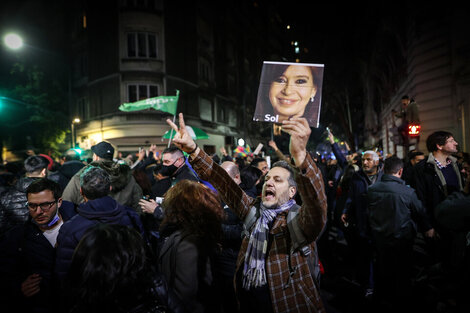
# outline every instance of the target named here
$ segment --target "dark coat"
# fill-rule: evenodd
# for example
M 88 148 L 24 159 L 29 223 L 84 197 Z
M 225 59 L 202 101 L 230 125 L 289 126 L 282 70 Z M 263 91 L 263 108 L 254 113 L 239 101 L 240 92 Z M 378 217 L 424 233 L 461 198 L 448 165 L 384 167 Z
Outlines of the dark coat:
M 2 282 L 0 285 L 0 301 L 5 312 L 49 312 L 50 304 L 55 302 L 51 300 L 55 296 L 52 281 L 53 269 L 55 261 L 55 249 L 42 233 L 42 231 L 29 219 L 25 224 L 15 227 L 8 232 L 0 243 L 0 277 L 2 277 Z M 29 298 L 24 297 L 21 291 L 21 284 L 26 278 L 35 273 L 39 274 L 42 278 L 39 293 Z M 63 201 L 59 211 L 64 222 L 68 220 L 76 214 L 75 207 L 71 202 Z
M 185 179 L 193 181 L 199 181 L 199 179 L 196 175 L 188 166 L 189 165 L 184 164 L 183 166 L 178 169 L 170 179 L 171 179 L 171 186 L 173 186 L 178 182 L 181 180 Z
M 443 201 L 447 196 L 447 191 L 436 172 L 435 165 L 434 167 L 432 153 L 429 156 L 416 164 L 413 168 L 413 172 L 411 181 L 411 185 L 416 191 L 418 198 L 422 201 L 428 216 L 429 224 L 424 226 L 429 229 L 435 226 L 435 216 L 434 212 L 436 205 Z M 460 173 L 457 168 L 456 171 L 458 176 L 460 179 Z
M 105 197 L 93 200 L 80 204 L 77 210 L 78 214 L 68 221 L 61 227 L 57 240 L 57 251 L 55 272 L 61 284 L 64 281 L 71 263 L 73 252 L 86 231 L 93 226 L 99 223 L 112 224 L 120 224 L 136 228 L 144 236 L 143 226 L 139 216 L 133 209 L 123 206 L 109 196 Z
M 22 224 L 28 220 L 29 216 L 29 211 L 26 206 L 27 200 L 26 191 L 30 184 L 38 178 L 36 177 L 23 177 L 19 179 L 14 188 L 11 189 L 3 195 L 0 199 L 0 211 L 2 211 L 0 214 L 1 218 L 0 223 L 0 238 L 6 232 L 16 226 Z
M 96 166 L 105 170 L 111 177 L 111 182 L 112 190 L 109 195 L 118 202 L 124 205 L 132 208 L 138 212 L 142 211 L 141 210 L 138 200 L 142 199 L 143 194 L 142 189 L 138 184 L 132 175 L 132 171 L 128 165 L 124 164 L 120 164 L 111 160 L 102 159 L 91 163 L 82 169 L 74 175 L 66 187 L 63 193 L 63 199 L 78 204 L 83 203 L 83 198 L 80 193 L 80 174 L 90 166 Z
M 50 174 L 48 177 L 50 179 L 57 182 L 61 187 L 62 192 L 74 175 L 82 169 L 85 165 L 85 164 L 80 161 L 76 160 L 66 161 L 56 172 Z
M 470 196 L 461 192 L 454 192 L 436 206 L 435 211 L 436 222 L 439 227 L 451 233 L 452 237 L 451 264 L 461 273 L 466 275 L 467 283 L 470 279 L 470 262 L 467 261 L 470 259 L 470 248 L 467 237 L 470 230 Z
M 364 238 L 370 238 L 370 229 L 369 225 L 367 196 L 368 188 L 372 184 L 370 180 L 362 169 L 353 174 L 348 191 L 348 194 L 343 211 L 344 214 L 347 214 L 349 220 L 354 224 L 359 235 Z M 380 181 L 383 174 L 382 169 L 379 167 L 376 182 Z
M 176 230 L 167 235 L 160 251 L 158 264 L 160 271 L 166 279 L 169 288 L 174 290 L 178 298 L 182 301 L 184 306 L 191 312 L 215 312 L 213 307 L 215 303 L 212 298 L 215 293 L 213 286 L 213 277 L 210 258 L 214 250 L 205 241 L 195 235 L 183 233 L 181 230 Z M 167 231 L 163 230 L 161 234 L 165 235 Z
M 412 239 L 415 235 L 417 230 L 416 221 L 419 222 L 426 217 L 426 212 L 415 192 L 412 188 L 406 186 L 404 181 L 399 178 L 392 175 L 383 174 L 382 180 L 369 187 L 368 192 L 368 207 L 370 226 L 374 236 L 384 240 L 391 239 L 399 239 L 403 238 Z
M 335 142 L 332 146 L 332 151 L 334 154 L 336 158 L 338 165 L 344 170 L 347 165 L 348 165 L 348 161 L 347 160 L 343 154 L 338 144 Z

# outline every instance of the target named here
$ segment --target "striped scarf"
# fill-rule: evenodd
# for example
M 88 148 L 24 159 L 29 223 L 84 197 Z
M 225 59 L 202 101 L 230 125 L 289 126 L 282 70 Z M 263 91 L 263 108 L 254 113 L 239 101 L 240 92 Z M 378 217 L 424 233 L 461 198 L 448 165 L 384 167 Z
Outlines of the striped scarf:
M 265 262 L 268 242 L 269 228 L 270 224 L 278 214 L 291 208 L 295 204 L 295 200 L 291 199 L 282 205 L 274 209 L 266 209 L 262 203 L 260 207 L 261 215 L 257 220 L 254 228 L 250 235 L 249 241 L 245 257 L 243 276 L 243 288 L 249 290 L 253 287 L 259 287 L 264 285 L 267 283 L 265 267 Z

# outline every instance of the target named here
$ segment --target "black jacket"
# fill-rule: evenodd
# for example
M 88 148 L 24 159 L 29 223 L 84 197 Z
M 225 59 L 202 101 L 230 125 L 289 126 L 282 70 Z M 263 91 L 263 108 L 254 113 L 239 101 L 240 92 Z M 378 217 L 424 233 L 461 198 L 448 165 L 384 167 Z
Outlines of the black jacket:
M 436 205 L 443 201 L 447 196 L 447 190 L 443 185 L 437 173 L 431 157 L 432 153 L 428 157 L 418 163 L 413 167 L 413 171 L 411 185 L 416 191 L 418 198 L 422 201 L 428 215 L 429 225 L 422 225 L 429 229 L 435 226 L 435 216 L 434 212 Z M 458 172 L 458 176 L 460 179 L 460 173 Z
M 113 224 L 120 224 L 136 228 L 144 236 L 143 226 L 139 216 L 133 209 L 123 206 L 109 196 L 105 197 L 89 201 L 79 205 L 77 209 L 78 214 L 68 221 L 61 227 L 57 240 L 57 250 L 55 272 L 61 284 L 64 282 L 71 263 L 74 251 L 80 240 L 88 229 L 98 223 Z
M 66 162 L 55 172 L 48 175 L 48 178 L 52 180 L 57 182 L 61 187 L 62 192 L 63 191 L 73 176 L 85 166 L 85 164 L 80 161 L 76 160 L 72 160 Z
M 0 243 L 0 275 L 1 279 L 0 290 L 0 300 L 2 304 L 2 308 L 4 312 L 49 312 L 50 305 L 54 303 L 54 288 L 52 284 L 52 275 L 55 262 L 55 249 L 46 238 L 35 224 L 29 218 L 26 223 L 11 229 Z M 26 298 L 21 291 L 21 284 L 26 278 L 34 273 L 38 273 L 42 278 L 40 285 L 40 292 L 30 298 Z M 68 220 L 76 214 L 75 207 L 72 202 L 63 201 L 59 211 L 64 222 Z
M 406 186 L 403 180 L 392 175 L 383 174 L 382 180 L 369 187 L 368 192 L 368 206 L 370 226 L 374 237 L 380 237 L 380 239 L 388 239 L 413 238 L 417 231 L 416 222 L 426 218 L 426 212 L 421 202 L 412 188 Z
M 367 197 L 368 187 L 373 184 L 362 169 L 353 174 L 348 191 L 348 193 L 344 207 L 343 213 L 347 214 L 350 223 L 354 224 L 360 237 L 366 238 L 370 238 L 370 231 L 367 208 L 368 209 Z M 379 167 L 376 182 L 380 181 L 384 171 Z
M 27 221 L 29 217 L 29 211 L 26 206 L 27 200 L 26 191 L 30 184 L 38 178 L 34 177 L 23 177 L 19 179 L 14 188 L 11 189 L 2 196 L 0 200 L 0 237 L 15 226 L 20 225 Z

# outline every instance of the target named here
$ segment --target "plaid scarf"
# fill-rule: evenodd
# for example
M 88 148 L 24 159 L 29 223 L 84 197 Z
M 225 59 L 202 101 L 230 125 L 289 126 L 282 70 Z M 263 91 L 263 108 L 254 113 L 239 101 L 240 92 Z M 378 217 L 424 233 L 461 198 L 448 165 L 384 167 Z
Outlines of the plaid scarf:
M 261 216 L 258 219 L 252 232 L 251 232 L 245 258 L 243 277 L 243 288 L 249 290 L 253 287 L 259 287 L 264 285 L 267 283 L 265 267 L 265 262 L 268 242 L 269 228 L 270 224 L 278 214 L 291 208 L 296 202 L 292 199 L 278 207 L 273 209 L 268 209 L 261 204 L 260 208 L 261 212 Z

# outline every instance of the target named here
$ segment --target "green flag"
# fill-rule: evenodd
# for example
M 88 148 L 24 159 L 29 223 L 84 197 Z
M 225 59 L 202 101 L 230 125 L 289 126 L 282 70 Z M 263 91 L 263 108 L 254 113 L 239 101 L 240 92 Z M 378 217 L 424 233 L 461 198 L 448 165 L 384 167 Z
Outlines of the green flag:
M 127 112 L 144 110 L 152 108 L 156 110 L 169 113 L 175 115 L 177 111 L 177 104 L 179 96 L 179 90 L 176 91 L 176 96 L 161 96 L 138 101 L 131 103 L 125 103 L 119 106 L 119 110 Z

